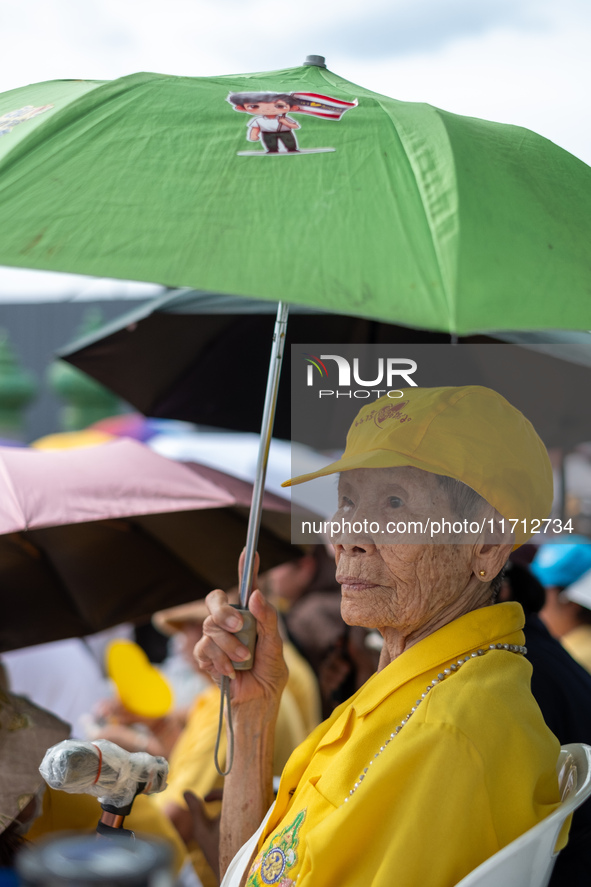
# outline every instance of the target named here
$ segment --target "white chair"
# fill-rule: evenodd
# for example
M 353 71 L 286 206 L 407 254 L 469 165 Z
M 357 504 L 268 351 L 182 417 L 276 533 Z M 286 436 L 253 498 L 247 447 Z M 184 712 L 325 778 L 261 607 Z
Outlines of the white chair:
M 562 804 L 546 818 L 484 862 L 459 882 L 455 887 L 498 887 L 505 884 L 511 887 L 547 887 L 557 855 L 554 850 L 559 833 L 566 818 L 591 795 L 591 747 L 583 744 L 570 744 L 562 747 L 557 767 Z

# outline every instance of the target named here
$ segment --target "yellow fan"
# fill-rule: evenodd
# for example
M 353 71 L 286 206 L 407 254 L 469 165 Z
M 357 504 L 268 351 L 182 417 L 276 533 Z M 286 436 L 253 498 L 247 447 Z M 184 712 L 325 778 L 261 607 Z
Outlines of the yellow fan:
M 110 643 L 107 652 L 107 670 L 109 677 L 113 680 L 121 701 L 129 711 L 143 717 L 161 717 L 169 712 L 173 702 L 173 693 L 168 683 L 161 673 L 152 665 L 141 647 L 129 640 L 116 640 Z

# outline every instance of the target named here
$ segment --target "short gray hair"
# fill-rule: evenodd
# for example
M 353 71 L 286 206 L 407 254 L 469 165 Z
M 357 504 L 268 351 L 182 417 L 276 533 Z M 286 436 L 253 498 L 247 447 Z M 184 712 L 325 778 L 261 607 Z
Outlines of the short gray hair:
M 447 495 L 451 510 L 459 517 L 470 520 L 478 518 L 488 509 L 493 507 L 473 489 L 459 480 L 448 476 L 436 475 L 439 485 Z M 505 566 L 491 581 L 490 588 L 493 604 L 500 593 L 504 578 Z
M 447 495 L 450 506 L 454 514 L 463 519 L 472 520 L 482 515 L 484 511 L 491 508 L 490 504 L 472 488 L 457 479 L 448 476 L 436 475 L 438 483 Z

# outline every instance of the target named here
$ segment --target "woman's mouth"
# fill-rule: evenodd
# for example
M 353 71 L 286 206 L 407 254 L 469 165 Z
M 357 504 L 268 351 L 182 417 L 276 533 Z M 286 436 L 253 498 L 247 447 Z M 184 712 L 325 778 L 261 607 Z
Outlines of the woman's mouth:
M 337 576 L 336 581 L 341 585 L 343 589 L 345 588 L 356 591 L 360 591 L 375 587 L 375 583 L 354 577 L 346 577 Z

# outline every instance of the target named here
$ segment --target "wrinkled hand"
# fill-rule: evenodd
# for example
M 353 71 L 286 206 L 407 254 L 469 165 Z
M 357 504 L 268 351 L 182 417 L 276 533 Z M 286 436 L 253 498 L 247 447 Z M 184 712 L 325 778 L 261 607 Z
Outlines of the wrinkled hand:
M 125 707 L 117 695 L 114 697 L 100 700 L 93 706 L 92 713 L 95 718 L 107 722 L 125 724 L 130 724 L 138 721 L 138 717 Z
M 236 672 L 231 662 L 248 659 L 249 651 L 234 634 L 242 628 L 242 618 L 239 612 L 230 605 L 226 594 L 218 589 L 210 593 L 205 599 L 210 613 L 203 625 L 203 636 L 196 646 L 194 653 L 199 668 L 219 684 L 223 675 L 231 677 L 231 696 L 234 706 L 257 701 L 278 700 L 287 680 L 287 671 L 282 652 L 282 642 L 278 632 L 277 613 L 257 588 L 249 599 L 249 609 L 257 622 L 257 642 L 252 670 Z M 257 554 L 253 584 L 256 589 L 259 559 Z M 243 572 L 244 552 L 239 561 L 239 575 Z
M 129 752 L 147 751 L 148 741 L 153 740 L 155 742 L 154 738 L 142 733 L 137 730 L 127 726 L 118 724 L 97 725 L 93 727 L 88 726 L 86 731 L 89 739 L 92 741 L 98 739 L 105 739 L 110 741 Z M 151 750 L 150 753 L 157 753 Z

